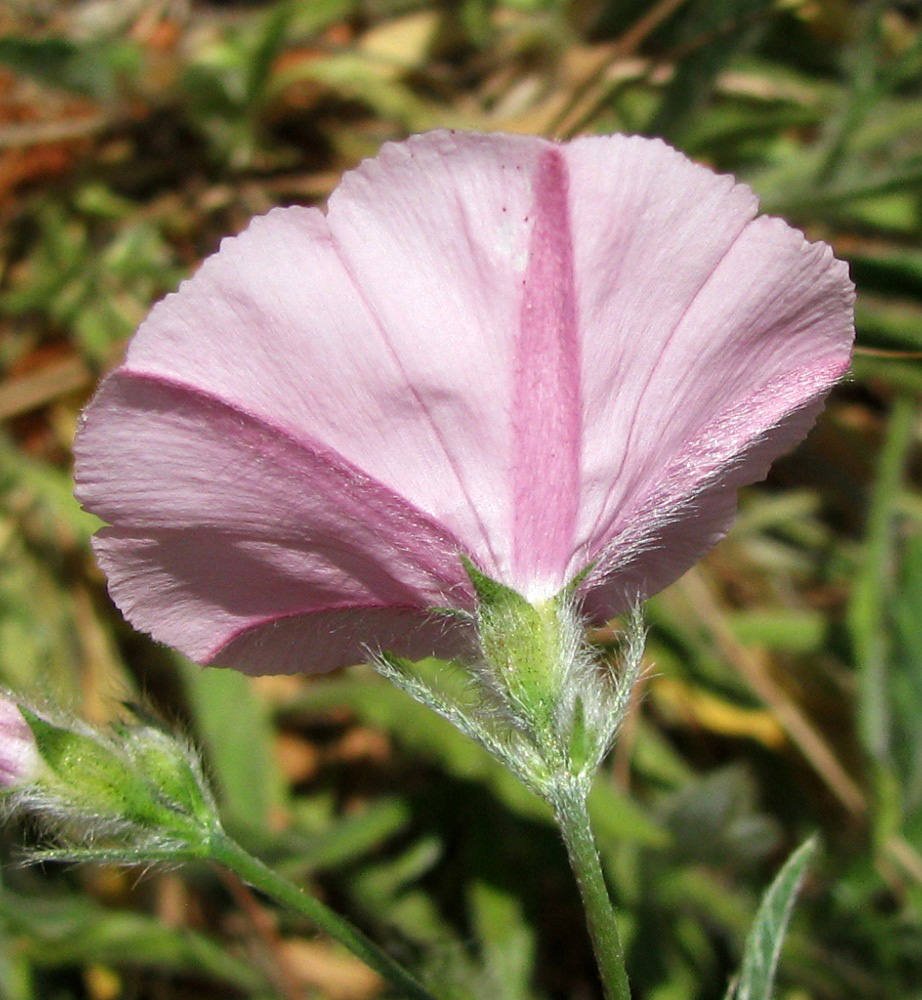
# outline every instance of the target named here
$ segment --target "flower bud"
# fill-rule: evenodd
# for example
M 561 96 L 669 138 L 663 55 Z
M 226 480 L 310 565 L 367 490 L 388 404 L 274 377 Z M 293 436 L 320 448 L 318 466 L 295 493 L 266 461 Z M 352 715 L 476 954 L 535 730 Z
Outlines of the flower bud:
M 220 825 L 213 799 L 205 783 L 199 762 L 190 748 L 145 716 L 140 726 L 118 723 L 108 730 L 96 729 L 75 718 L 22 705 L 0 695 L 0 790 L 7 790 L 6 807 L 37 814 L 67 848 L 42 854 L 46 857 L 86 858 L 92 856 L 131 861 L 153 847 L 197 854 Z
M 37 775 L 41 767 L 41 761 L 31 729 L 14 701 L 0 695 L 0 789 L 7 789 L 29 781 Z

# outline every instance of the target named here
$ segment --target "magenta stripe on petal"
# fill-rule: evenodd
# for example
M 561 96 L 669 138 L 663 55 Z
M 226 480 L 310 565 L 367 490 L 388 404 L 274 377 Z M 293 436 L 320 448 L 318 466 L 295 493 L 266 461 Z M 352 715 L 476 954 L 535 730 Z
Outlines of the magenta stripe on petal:
M 112 525 L 97 536 L 96 551 L 109 579 L 110 593 L 138 627 L 203 663 L 242 632 L 256 628 L 265 637 L 269 620 L 317 613 L 328 622 L 355 607 L 380 606 L 380 625 L 391 607 L 402 623 L 408 608 L 471 604 L 458 553 L 464 550 L 451 533 L 396 493 L 305 433 L 295 436 L 235 403 L 161 376 L 139 374 L 123 367 L 106 379 L 88 413 L 75 452 L 82 471 L 78 497 Z M 312 653 L 305 651 L 302 669 L 333 669 Z M 356 637 L 344 655 L 357 657 L 368 636 Z M 94 419 L 102 407 L 111 420 Z
M 568 202 L 568 179 L 565 160 L 556 147 L 543 154 L 536 170 L 534 215 L 515 352 L 513 408 L 514 575 L 518 581 L 532 581 L 533 589 L 548 586 L 551 593 L 565 582 L 558 576 L 570 561 L 580 493 L 581 408 L 580 403 L 580 351 Z

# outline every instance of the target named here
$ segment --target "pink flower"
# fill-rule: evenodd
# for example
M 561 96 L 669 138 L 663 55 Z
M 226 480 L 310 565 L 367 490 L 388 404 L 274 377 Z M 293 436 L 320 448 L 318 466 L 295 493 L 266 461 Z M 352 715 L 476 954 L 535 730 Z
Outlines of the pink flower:
M 0 694 L 0 789 L 9 788 L 30 780 L 38 773 L 41 763 L 34 737 L 30 728 L 15 702 Z
M 539 138 L 437 132 L 394 143 L 344 177 L 326 209 L 282 208 L 254 221 L 153 310 L 88 409 L 76 443 L 78 497 L 109 524 L 95 542 L 114 600 L 134 624 L 199 661 L 260 672 L 323 671 L 363 659 L 368 645 L 407 655 L 451 654 L 468 640 L 464 617 L 432 614 L 434 606 L 471 610 L 474 596 L 458 554 L 534 601 L 551 596 L 592 565 L 578 588 L 588 617 L 601 622 L 676 579 L 725 533 L 734 515 L 736 489 L 764 477 L 770 461 L 802 440 L 851 355 L 853 290 L 845 264 L 778 219 L 756 216 L 757 200 L 749 188 L 694 164 L 659 141 L 613 135 L 557 144 Z

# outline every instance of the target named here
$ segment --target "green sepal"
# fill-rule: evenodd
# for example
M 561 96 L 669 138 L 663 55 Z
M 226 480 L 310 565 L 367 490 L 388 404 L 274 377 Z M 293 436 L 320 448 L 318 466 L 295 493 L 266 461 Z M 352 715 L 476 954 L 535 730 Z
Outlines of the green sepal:
M 560 605 L 557 597 L 539 605 L 531 603 L 515 590 L 486 576 L 463 555 L 462 562 L 478 598 L 477 613 L 481 646 L 485 661 L 489 665 L 514 704 L 523 710 L 531 729 L 539 736 L 549 736 L 555 729 L 555 714 L 560 701 L 561 633 Z
M 140 728 L 120 724 L 118 728 L 133 763 L 137 766 L 171 808 L 184 812 L 207 824 L 216 817 L 216 807 L 194 750 L 165 728 L 157 717 L 142 706 L 132 702 L 123 702 L 124 706 L 143 724 Z
M 571 597 L 575 594 L 581 584 L 595 567 L 597 563 L 591 562 L 582 569 L 563 589 L 562 594 Z
M 472 620 L 472 615 L 467 611 L 457 608 L 434 606 L 427 609 L 431 614 L 457 619 L 468 622 Z
M 32 731 L 39 754 L 51 774 L 48 780 L 56 792 L 72 802 L 74 806 L 107 819 L 152 825 L 163 821 L 165 810 L 151 793 L 151 789 L 128 760 L 101 742 L 81 732 L 48 722 L 22 705 L 22 713 Z
M 582 696 L 576 696 L 571 722 L 569 746 L 569 759 L 572 773 L 579 773 L 594 754 L 595 743 L 587 725 L 584 704 Z
M 462 554 L 460 560 L 473 586 L 481 606 L 491 608 L 498 608 L 503 606 L 520 604 L 531 607 L 525 599 L 513 589 L 491 578 L 478 569 L 468 557 Z
M 182 747 L 175 738 L 155 724 L 138 729 L 126 729 L 125 738 L 132 762 L 136 764 L 150 786 L 155 789 L 159 800 L 172 810 L 184 813 L 207 826 L 215 817 L 216 810 L 203 778 Z
M 378 654 L 378 658 L 392 670 L 399 674 L 405 674 L 409 675 L 413 673 L 413 665 L 411 661 L 388 650 L 383 650 Z

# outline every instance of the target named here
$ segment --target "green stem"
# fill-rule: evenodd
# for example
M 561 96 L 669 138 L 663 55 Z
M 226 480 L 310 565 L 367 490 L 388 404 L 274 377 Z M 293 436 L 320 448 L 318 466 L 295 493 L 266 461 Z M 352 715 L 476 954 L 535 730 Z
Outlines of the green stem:
M 437 1000 L 434 996 L 411 975 L 361 932 L 316 899 L 279 875 L 263 863 L 249 854 L 223 832 L 217 832 L 210 838 L 207 857 L 228 869 L 255 888 L 307 918 L 315 925 L 347 948 L 397 989 L 402 1000 Z
M 630 1000 L 630 989 L 613 907 L 604 878 L 597 849 L 591 828 L 585 795 L 574 788 L 561 795 L 555 804 L 557 820 L 568 852 L 570 863 L 580 890 L 589 931 L 602 983 L 607 1000 Z

